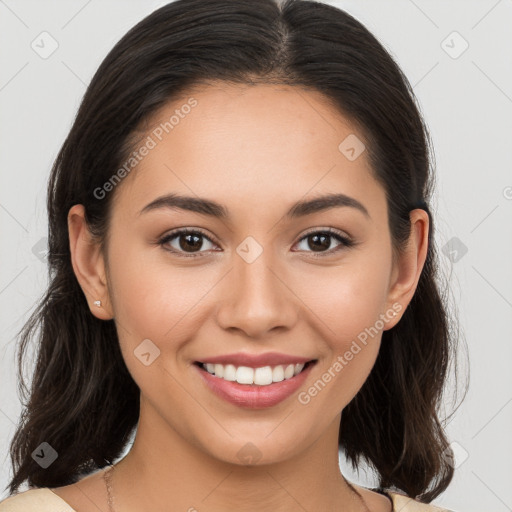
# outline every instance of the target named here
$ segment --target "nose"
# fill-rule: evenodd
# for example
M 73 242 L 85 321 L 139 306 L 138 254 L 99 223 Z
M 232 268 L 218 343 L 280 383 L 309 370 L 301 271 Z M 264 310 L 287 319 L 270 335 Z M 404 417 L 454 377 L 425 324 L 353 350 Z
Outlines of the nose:
M 230 331 L 243 333 L 245 337 L 256 338 L 262 338 L 272 331 L 287 330 L 292 328 L 297 321 L 300 301 L 287 284 L 286 273 L 271 261 L 270 252 L 264 250 L 258 258 L 250 263 L 235 254 L 233 268 L 221 291 L 222 295 L 216 311 L 217 321 L 221 328 Z

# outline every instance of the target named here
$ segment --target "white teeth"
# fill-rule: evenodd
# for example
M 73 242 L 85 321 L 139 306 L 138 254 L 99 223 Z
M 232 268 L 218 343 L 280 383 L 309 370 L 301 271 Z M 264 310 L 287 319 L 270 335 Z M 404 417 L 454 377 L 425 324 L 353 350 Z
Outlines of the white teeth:
M 229 381 L 235 381 L 236 379 L 236 369 L 234 365 L 229 364 L 225 366 L 224 367 L 223 374 L 221 377 Z M 218 366 L 222 366 L 224 365 L 220 365 Z
M 223 377 L 224 373 L 224 368 L 223 366 L 219 364 L 215 364 L 214 366 L 214 370 L 215 374 L 219 376 L 219 377 Z
M 220 378 L 230 381 L 235 381 L 241 384 L 253 384 L 263 386 L 289 379 L 298 374 L 302 371 L 305 365 L 304 363 L 290 364 L 286 366 L 280 365 L 274 367 L 268 366 L 256 368 L 247 367 L 243 366 L 237 367 L 231 364 L 224 365 L 218 364 L 207 363 L 202 365 L 208 372 Z
M 294 364 L 287 365 L 284 371 L 284 378 L 287 379 L 291 378 L 294 374 L 295 367 Z
M 262 367 L 254 370 L 254 382 L 258 385 L 270 385 L 273 381 L 273 372 L 270 366 Z
M 236 373 L 236 381 L 241 384 L 253 384 L 254 380 L 254 370 L 251 368 L 241 366 L 237 368 Z
M 281 366 L 277 366 L 273 368 L 272 374 L 272 378 L 273 382 L 279 382 L 284 380 L 284 369 L 282 365 Z

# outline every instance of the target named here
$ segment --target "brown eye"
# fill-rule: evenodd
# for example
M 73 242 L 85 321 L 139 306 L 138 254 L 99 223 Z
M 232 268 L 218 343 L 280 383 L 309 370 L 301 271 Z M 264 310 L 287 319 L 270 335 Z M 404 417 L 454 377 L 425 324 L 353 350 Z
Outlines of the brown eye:
M 204 240 L 213 245 L 214 245 L 210 238 L 208 237 L 200 231 L 195 230 L 183 229 L 165 235 L 159 242 L 159 244 L 171 252 L 184 256 L 201 256 L 201 254 L 205 244 Z
M 179 234 L 178 237 L 179 244 L 179 248 L 187 252 L 193 252 L 202 248 L 203 242 L 200 235 L 192 234 Z
M 340 250 L 344 247 L 351 247 L 355 242 L 333 230 L 325 230 L 323 231 L 319 231 L 311 232 L 301 239 L 300 243 L 304 243 L 306 252 L 321 253 L 317 255 L 322 255 L 325 253 L 331 254 Z M 332 249 L 331 247 L 333 238 L 339 243 Z

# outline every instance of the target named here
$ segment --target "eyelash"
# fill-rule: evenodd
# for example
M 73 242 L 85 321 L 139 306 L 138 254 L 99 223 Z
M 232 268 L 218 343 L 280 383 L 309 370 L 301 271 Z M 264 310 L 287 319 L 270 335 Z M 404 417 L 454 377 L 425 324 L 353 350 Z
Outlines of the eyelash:
M 158 241 L 158 245 L 162 246 L 166 250 L 181 257 L 189 258 L 202 257 L 205 251 L 187 254 L 177 250 L 164 247 L 167 243 L 180 235 L 195 234 L 200 235 L 213 244 L 217 245 L 213 240 L 199 229 L 195 229 L 183 228 L 167 234 Z M 312 235 L 317 234 L 326 234 L 340 242 L 340 245 L 333 249 L 311 255 L 316 258 L 334 254 L 343 248 L 350 248 L 356 244 L 354 241 L 342 235 L 332 228 L 327 228 L 320 230 L 312 231 L 305 234 L 299 241 L 300 242 Z

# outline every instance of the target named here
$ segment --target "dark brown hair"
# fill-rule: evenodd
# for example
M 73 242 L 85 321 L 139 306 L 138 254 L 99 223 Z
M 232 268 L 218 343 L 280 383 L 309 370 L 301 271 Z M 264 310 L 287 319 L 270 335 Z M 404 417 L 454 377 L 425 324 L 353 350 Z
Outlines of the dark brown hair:
M 398 325 L 383 333 L 381 348 L 373 370 L 359 392 L 343 411 L 338 443 L 356 469 L 363 460 L 376 470 L 381 489 L 399 490 L 428 503 L 446 489 L 453 476 L 450 447 L 437 414 L 457 341 L 454 318 L 449 318 L 446 292 L 441 293 L 430 206 L 433 184 L 431 143 L 410 85 L 388 52 L 362 24 L 340 9 L 314 1 L 288 0 L 179 0 L 156 10 L 131 29 L 107 55 L 89 84 L 72 127 L 54 163 L 48 185 L 49 245 L 49 288 L 20 333 L 19 368 L 24 410 L 10 449 L 14 474 L 9 486 L 12 494 L 24 482 L 37 487 L 56 487 L 76 482 L 84 475 L 113 462 L 122 453 L 138 422 L 140 391 L 128 372 L 121 354 L 114 320 L 102 321 L 93 316 L 72 268 L 66 214 L 74 204 L 84 204 L 88 226 L 104 245 L 115 191 L 100 199 L 92 192 L 109 180 L 133 149 L 133 137 L 158 109 L 200 84 L 216 81 L 238 84 L 285 84 L 321 92 L 331 105 L 358 125 L 364 135 L 374 175 L 385 190 L 388 204 L 389 226 L 395 251 L 402 250 L 410 232 L 409 212 L 416 207 L 428 211 L 431 226 L 427 258 L 415 294 Z M 36 364 L 29 392 L 21 372 L 29 340 L 38 339 Z M 39 466 L 30 455 L 41 442 L 48 442 L 60 455 L 46 470 Z

